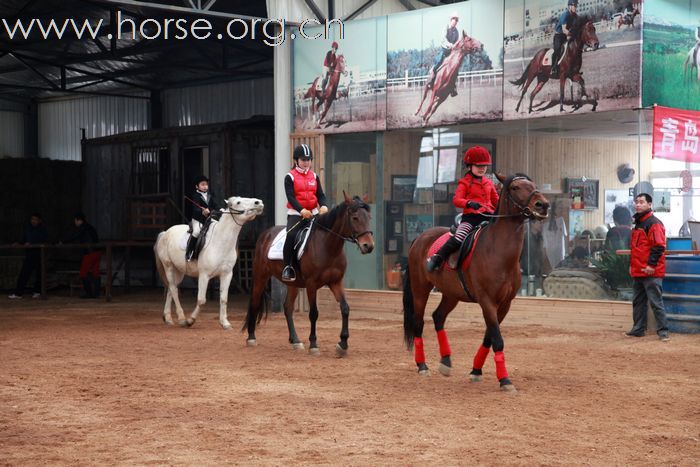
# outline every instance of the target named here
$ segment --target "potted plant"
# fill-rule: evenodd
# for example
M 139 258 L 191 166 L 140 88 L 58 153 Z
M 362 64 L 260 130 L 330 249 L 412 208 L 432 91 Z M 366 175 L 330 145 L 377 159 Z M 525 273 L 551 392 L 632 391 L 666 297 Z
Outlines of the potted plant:
M 632 294 L 632 279 L 629 272 L 630 264 L 630 255 L 618 255 L 613 251 L 603 251 L 600 255 L 599 259 L 594 259 L 593 264 L 600 272 L 606 283 L 613 289 L 618 291 L 619 298 L 627 300 L 631 300 Z

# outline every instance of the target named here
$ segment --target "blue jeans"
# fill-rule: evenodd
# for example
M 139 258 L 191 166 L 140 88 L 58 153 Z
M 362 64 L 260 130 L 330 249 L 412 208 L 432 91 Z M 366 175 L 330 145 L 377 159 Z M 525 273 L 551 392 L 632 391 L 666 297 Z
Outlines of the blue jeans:
M 630 333 L 642 335 L 646 332 L 647 322 L 647 303 L 651 304 L 652 309 L 657 323 L 656 333 L 668 331 L 666 314 L 662 296 L 662 283 L 663 279 L 658 277 L 633 277 L 633 319 L 634 323 Z

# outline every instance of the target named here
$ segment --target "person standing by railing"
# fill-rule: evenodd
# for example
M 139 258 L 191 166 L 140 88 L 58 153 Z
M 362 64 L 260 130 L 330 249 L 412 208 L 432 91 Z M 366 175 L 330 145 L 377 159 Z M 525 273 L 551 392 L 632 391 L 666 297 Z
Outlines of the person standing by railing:
M 19 275 L 17 281 L 16 287 L 14 292 L 7 297 L 10 299 L 22 299 L 25 288 L 30 279 L 32 274 L 36 274 L 35 284 L 33 289 L 32 298 L 36 299 L 41 297 L 41 287 L 42 283 L 41 270 L 41 253 L 39 249 L 33 248 L 27 248 L 25 251 L 25 258 Z M 48 242 L 48 232 L 39 213 L 37 212 L 31 214 L 29 223 L 24 228 L 20 242 L 14 245 L 22 245 L 26 246 L 42 244 Z
M 82 251 L 82 256 L 79 274 L 83 284 L 84 292 L 80 298 L 97 298 L 101 287 L 100 270 L 101 251 L 91 246 L 86 246 Z M 75 230 L 66 238 L 65 243 L 71 243 L 94 244 L 99 243 L 99 238 L 96 229 L 86 221 L 85 213 L 79 212 L 74 215 Z

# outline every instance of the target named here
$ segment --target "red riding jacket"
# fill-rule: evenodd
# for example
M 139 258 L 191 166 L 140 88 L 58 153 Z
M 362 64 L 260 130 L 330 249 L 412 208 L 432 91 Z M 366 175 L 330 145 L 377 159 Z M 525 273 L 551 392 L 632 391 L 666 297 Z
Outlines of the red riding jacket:
M 492 181 L 486 177 L 476 177 L 470 171 L 459 181 L 457 189 L 453 198 L 453 205 L 463 209 L 463 214 L 472 214 L 491 213 L 495 212 L 499 200 L 499 196 L 495 187 Z M 475 201 L 481 205 L 479 209 L 473 209 L 466 204 L 470 201 Z
M 664 252 L 666 244 L 665 229 L 663 224 L 650 210 L 644 213 L 635 214 L 635 225 L 632 232 L 631 243 L 631 277 L 665 277 L 665 259 Z M 642 271 L 646 266 L 650 266 L 654 268 L 654 273 L 650 276 Z

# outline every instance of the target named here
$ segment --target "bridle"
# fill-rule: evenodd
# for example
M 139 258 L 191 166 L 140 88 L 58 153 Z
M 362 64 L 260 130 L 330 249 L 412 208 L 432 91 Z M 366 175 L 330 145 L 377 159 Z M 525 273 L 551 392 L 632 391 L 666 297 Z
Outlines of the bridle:
M 342 239 L 347 242 L 356 244 L 358 247 L 360 246 L 358 240 L 361 237 L 368 234 L 373 235 L 373 231 L 369 230 L 358 233 L 354 232 L 350 221 L 352 212 L 356 211 L 360 209 L 365 209 L 367 208 L 361 205 L 355 208 L 348 207 L 346 216 L 348 229 L 352 234 L 348 237 L 344 236 L 321 224 L 316 224 L 321 228 L 326 231 Z
M 529 219 L 534 217 L 538 217 L 538 215 L 532 211 L 529 207 L 530 202 L 534 196 L 542 193 L 536 189 L 531 192 L 524 204 L 519 203 L 518 201 L 514 199 L 510 191 L 510 187 L 512 183 L 518 180 L 526 180 L 531 181 L 527 176 L 517 176 L 512 179 L 504 190 L 506 192 L 507 200 L 519 209 L 520 213 L 510 214 L 481 214 L 486 217 L 493 218 L 517 217 L 522 216 Z
M 250 213 L 257 210 L 256 208 L 251 208 L 244 210 L 235 209 L 230 207 L 229 207 L 224 214 L 230 214 L 235 224 L 239 226 L 242 226 L 246 223 L 239 223 L 236 218 L 235 216 Z

